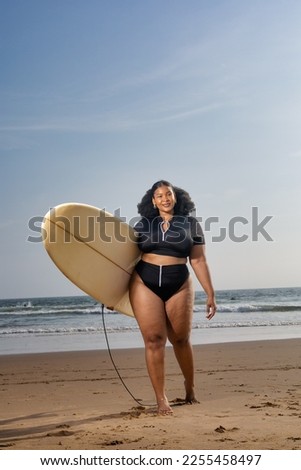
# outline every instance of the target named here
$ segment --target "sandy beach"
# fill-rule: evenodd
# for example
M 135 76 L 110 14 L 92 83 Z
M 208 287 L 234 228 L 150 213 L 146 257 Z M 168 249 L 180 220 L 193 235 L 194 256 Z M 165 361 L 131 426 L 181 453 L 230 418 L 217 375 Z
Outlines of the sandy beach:
M 171 348 L 167 348 L 166 382 L 168 397 L 173 403 L 173 416 L 158 417 L 155 412 L 153 394 L 145 366 L 143 349 L 113 350 L 113 356 L 120 373 L 130 391 L 141 404 L 134 401 L 122 384 L 113 367 L 107 351 L 87 351 L 0 356 L 0 407 L 1 411 L 0 448 L 5 450 L 68 449 L 188 449 L 301 449 L 301 347 L 299 338 L 286 340 L 255 341 L 194 346 L 197 397 L 201 403 L 194 405 L 183 405 L 183 380 L 176 363 Z

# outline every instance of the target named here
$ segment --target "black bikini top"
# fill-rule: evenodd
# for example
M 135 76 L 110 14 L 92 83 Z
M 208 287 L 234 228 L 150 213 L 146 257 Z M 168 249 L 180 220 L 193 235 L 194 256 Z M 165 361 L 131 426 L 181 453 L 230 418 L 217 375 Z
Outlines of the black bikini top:
M 201 245 L 205 244 L 204 235 L 201 226 L 195 217 L 176 215 L 169 221 L 169 227 L 164 231 L 163 226 L 164 221 L 160 216 L 150 219 L 144 217 L 135 225 L 134 229 L 138 237 L 138 248 L 144 253 L 151 253 L 181 258 L 188 257 L 193 245 Z

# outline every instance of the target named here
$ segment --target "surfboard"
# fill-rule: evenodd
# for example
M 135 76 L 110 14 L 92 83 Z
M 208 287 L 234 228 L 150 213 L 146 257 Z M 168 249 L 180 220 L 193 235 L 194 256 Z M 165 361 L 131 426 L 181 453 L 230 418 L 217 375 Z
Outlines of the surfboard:
M 108 308 L 130 316 L 134 316 L 129 298 L 129 282 L 136 263 L 141 256 L 137 246 L 133 228 L 117 217 L 104 210 L 86 204 L 72 203 L 65 203 L 52 208 L 44 217 L 41 229 L 44 247 L 55 264 L 64 275 L 84 292 Z

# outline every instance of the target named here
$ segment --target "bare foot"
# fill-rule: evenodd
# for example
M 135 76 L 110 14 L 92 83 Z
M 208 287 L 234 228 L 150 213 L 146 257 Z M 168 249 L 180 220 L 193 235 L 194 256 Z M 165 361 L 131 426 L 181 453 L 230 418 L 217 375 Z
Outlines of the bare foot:
M 186 404 L 198 404 L 200 403 L 196 398 L 195 396 L 186 396 L 185 401 Z
M 165 397 L 158 401 L 158 415 L 163 416 L 172 415 L 173 413 L 173 411 L 170 406 L 167 398 Z
M 185 403 L 188 404 L 197 404 L 200 402 L 196 399 L 195 395 L 194 388 L 188 389 L 187 390 L 186 383 L 185 381 L 186 396 L 185 399 Z

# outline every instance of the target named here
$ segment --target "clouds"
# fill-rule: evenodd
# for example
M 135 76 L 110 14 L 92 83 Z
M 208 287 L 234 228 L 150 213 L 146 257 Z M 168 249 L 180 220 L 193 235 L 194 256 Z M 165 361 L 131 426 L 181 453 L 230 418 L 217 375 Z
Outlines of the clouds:
M 118 132 L 129 131 L 174 121 L 185 121 L 207 113 L 211 113 L 223 107 L 237 105 L 238 98 L 225 93 L 225 85 L 221 85 L 220 80 L 215 85 L 212 79 L 210 84 L 197 64 L 188 71 L 185 67 L 188 59 L 183 57 L 164 65 L 158 64 L 156 68 L 138 75 L 132 75 L 121 81 L 110 84 L 106 83 L 101 88 L 72 90 L 72 86 L 64 96 L 59 90 L 57 94 L 37 93 L 36 97 L 31 93 L 15 94 L 11 93 L 2 99 L 10 103 L 9 116 L 2 116 L 0 123 L 0 133 L 8 135 L 12 133 L 69 132 L 95 133 Z
M 284 69 L 278 66 L 280 57 L 286 68 L 297 67 L 292 50 L 298 48 L 293 25 L 287 37 L 280 31 L 281 41 L 277 40 L 280 20 L 276 13 L 268 8 L 241 7 L 235 8 L 235 2 L 220 3 L 219 8 L 198 9 L 193 1 L 195 17 L 178 2 L 182 16 L 171 15 L 171 23 L 166 25 L 171 40 L 166 41 L 166 33 L 162 27 L 152 33 L 152 42 L 146 40 L 151 37 L 149 27 L 143 36 L 141 23 L 136 31 L 131 29 L 135 21 L 127 17 L 121 31 L 117 34 L 121 16 L 117 15 L 115 24 L 109 9 L 104 12 L 112 27 L 111 36 L 108 28 L 96 30 L 94 19 L 81 44 L 80 39 L 76 38 L 74 50 L 68 33 L 74 35 L 74 26 L 67 22 L 63 29 L 63 22 L 58 23 L 61 48 L 56 37 L 52 48 L 52 36 L 44 17 L 45 32 L 40 50 L 37 40 L 38 29 L 32 37 L 33 45 L 27 37 L 27 48 L 33 47 L 37 52 L 24 71 L 27 78 L 23 82 L 23 89 L 15 90 L 7 80 L 1 98 L 6 112 L 0 121 L 0 129 L 2 133 L 66 132 L 97 133 L 133 131 L 150 126 L 167 124 L 173 121 L 186 122 L 209 113 L 219 115 L 219 111 L 226 108 L 229 115 L 235 107 L 239 111 L 250 112 L 250 121 L 255 110 L 262 119 L 266 111 L 262 104 L 272 92 L 283 86 L 276 74 L 280 72 L 283 79 Z M 36 66 L 41 57 L 43 61 L 43 75 L 30 73 L 32 65 Z M 161 21 L 147 7 L 144 14 L 151 14 L 151 23 L 157 27 Z M 142 45 L 138 43 L 140 34 L 147 45 L 144 56 Z M 282 89 L 282 93 L 278 95 L 277 101 L 281 102 L 289 90 Z M 84 10 L 82 20 L 87 26 L 89 13 Z M 78 11 L 74 18 L 79 27 L 81 23 Z M 141 21 L 141 10 L 137 14 L 136 21 Z M 50 16 L 49 28 L 55 18 Z M 45 52 L 50 55 L 49 59 L 43 56 Z M 110 42 L 103 46 L 108 37 Z M 124 47 L 120 50 L 123 38 Z

